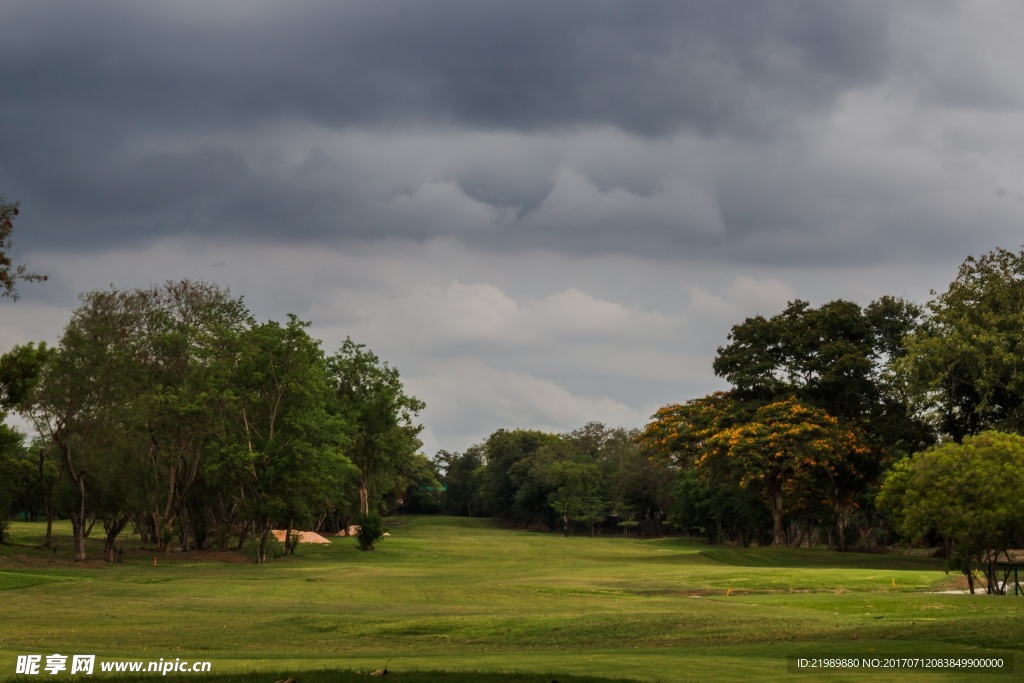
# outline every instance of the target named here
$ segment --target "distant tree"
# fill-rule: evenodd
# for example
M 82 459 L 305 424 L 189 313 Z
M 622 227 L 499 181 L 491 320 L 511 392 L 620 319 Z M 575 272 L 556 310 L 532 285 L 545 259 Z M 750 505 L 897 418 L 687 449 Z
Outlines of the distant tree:
M 483 491 L 484 503 L 490 515 L 527 523 L 550 509 L 547 504 L 547 496 L 550 491 L 543 479 L 542 471 L 536 468 L 532 456 L 545 445 L 557 442 L 561 438 L 556 435 L 535 430 L 510 430 L 500 429 L 489 436 L 484 445 L 486 464 L 483 480 Z
M 963 573 L 967 577 L 971 592 L 975 591 L 974 574 L 980 568 L 986 580 L 988 594 L 1000 592 L 996 564 L 1001 555 L 1008 560 L 1007 550 L 1024 544 L 1024 437 L 1015 434 L 987 431 L 975 436 L 966 436 L 961 444 L 949 442 L 920 453 L 902 461 L 889 473 L 879 496 L 880 505 L 893 514 L 900 532 L 908 540 L 919 541 L 934 531 L 952 542 L 948 566 Z
M 392 494 L 393 502 L 388 501 L 388 509 L 411 514 L 436 514 L 442 510 L 442 486 L 437 463 L 421 453 L 414 453 L 406 459 L 399 469 Z
M 561 518 L 565 535 L 570 535 L 574 521 L 581 521 L 589 525 L 591 536 L 594 532 L 594 525 L 604 520 L 609 510 L 609 503 L 605 494 L 606 484 L 601 467 L 597 462 L 577 459 L 561 459 L 551 464 L 546 473 L 549 484 L 554 490 L 548 495 L 548 502 Z
M 929 316 L 921 328 L 909 336 L 906 343 L 906 354 L 896 366 L 913 395 L 934 412 L 938 428 L 958 442 L 967 436 L 991 429 L 1024 433 L 1024 374 L 1020 370 L 1020 360 L 1024 355 L 1024 247 L 1017 253 L 999 248 L 978 257 L 969 257 L 961 266 L 956 279 L 927 305 Z
M 661 525 L 665 521 L 672 506 L 672 491 L 678 472 L 663 459 L 649 457 L 637 443 L 639 430 L 628 430 L 621 428 L 604 428 L 604 436 L 598 454 L 606 473 L 610 508 L 608 513 L 617 521 L 631 523 L 625 528 L 636 527 L 642 533 L 653 536 L 662 533 Z
M 470 447 L 463 453 L 451 453 L 442 450 L 435 455 L 435 459 L 444 470 L 442 480 L 446 488 L 443 495 L 444 507 L 447 514 L 471 516 L 483 513 L 482 490 L 484 471 L 484 447 L 478 444 Z
M 767 506 L 759 491 L 737 486 L 739 473 L 728 473 L 723 476 L 711 476 L 705 471 L 688 468 L 681 471 L 674 480 L 668 512 L 668 523 L 683 532 L 703 536 L 715 544 L 730 540 L 740 543 L 745 547 L 755 540 L 764 546 L 771 542 L 772 519 Z
M 18 281 L 35 282 L 48 280 L 48 276 L 28 272 L 24 265 L 14 266 L 9 254 L 12 244 L 13 221 L 20 214 L 18 202 L 7 202 L 0 196 L 0 298 L 9 297 L 15 300 L 19 298 L 17 287 Z

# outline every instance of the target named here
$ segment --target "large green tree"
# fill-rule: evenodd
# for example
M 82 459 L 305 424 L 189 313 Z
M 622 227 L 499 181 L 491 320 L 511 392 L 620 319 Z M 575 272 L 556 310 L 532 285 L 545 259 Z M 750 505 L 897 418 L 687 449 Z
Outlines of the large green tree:
M 102 459 L 112 439 L 121 437 L 124 427 L 124 417 L 121 411 L 131 393 L 130 377 L 133 369 L 120 343 L 131 324 L 131 317 L 118 304 L 113 292 L 92 292 L 82 296 L 82 305 L 74 311 L 57 347 L 49 355 L 27 397 L 18 406 L 19 411 L 31 420 L 37 432 L 54 446 L 60 457 L 64 476 L 70 480 L 75 493 L 67 511 L 72 523 L 76 560 L 86 560 L 85 539 L 86 525 L 91 514 L 87 492 L 91 481 L 107 468 L 93 467 L 98 459 Z
M 148 525 L 154 532 L 156 543 L 168 550 L 174 529 L 178 526 L 182 549 L 187 549 L 194 525 L 187 501 L 201 478 L 203 455 L 214 430 L 214 410 L 223 389 L 217 367 L 234 361 L 239 333 L 253 323 L 241 299 L 232 298 L 228 292 L 206 282 L 184 280 L 159 286 L 117 293 L 126 309 L 136 311 L 135 324 L 123 342 L 131 356 L 134 385 L 132 403 L 125 407 L 138 458 L 143 461 L 141 486 Z
M 220 389 L 210 372 L 232 355 L 231 336 L 249 322 L 244 306 L 214 285 L 185 280 L 143 289 L 94 291 L 85 295 L 58 348 L 56 361 L 62 363 L 74 353 L 90 367 L 75 385 L 73 375 L 46 374 L 51 389 L 58 382 L 68 383 L 61 400 L 70 400 L 72 391 L 82 391 L 87 415 L 102 410 L 103 420 L 94 420 L 87 433 L 74 437 L 78 447 L 104 453 L 103 459 L 92 461 L 80 486 L 91 482 L 96 491 L 93 502 L 104 501 L 103 514 L 108 533 L 107 558 L 113 558 L 113 541 L 132 517 L 146 538 L 168 549 L 178 520 L 182 545 L 187 548 L 191 526 L 186 501 L 200 477 L 202 453 L 213 427 L 211 405 Z M 14 350 L 0 361 L 6 396 L 21 401 L 47 352 L 44 346 L 34 349 L 31 345 Z M 54 430 L 49 419 L 49 436 L 61 439 L 67 430 Z M 53 402 L 55 395 L 42 391 L 36 398 Z M 65 471 L 75 480 L 80 469 L 68 470 L 65 449 Z
M 1024 544 L 1024 437 L 1015 434 L 987 431 L 977 435 L 965 437 L 962 443 L 949 442 L 917 454 L 899 463 L 888 475 L 879 497 L 880 505 L 891 512 L 902 535 L 910 541 L 920 541 L 935 532 L 953 543 L 948 566 L 965 573 L 973 594 L 975 572 L 980 569 L 985 577 L 988 593 L 1000 592 L 1000 578 L 995 571 L 1000 555 L 1009 560 L 1007 550 Z
M 900 374 L 918 400 L 932 411 L 939 429 L 957 441 L 989 428 L 1024 434 L 1024 374 L 1021 370 L 1021 360 L 1024 356 L 1024 247 L 1017 253 L 999 248 L 980 256 L 966 259 L 948 288 L 927 304 L 928 316 L 924 324 L 907 339 L 905 356 L 897 363 Z
M 916 305 L 894 297 L 883 297 L 864 308 L 851 301 L 836 300 L 816 308 L 801 300 L 792 301 L 784 311 L 769 318 L 755 316 L 733 327 L 729 335 L 729 344 L 719 348 L 713 366 L 715 373 L 732 383 L 737 397 L 743 400 L 773 401 L 793 396 L 840 419 L 858 422 L 870 436 L 887 450 L 903 453 L 913 452 L 929 444 L 929 432 L 892 378 L 891 365 L 905 354 L 903 339 L 917 328 L 922 311 Z
M 328 368 L 335 395 L 333 410 L 346 422 L 350 442 L 347 453 L 358 469 L 359 512 L 367 515 L 370 510 L 371 487 L 379 484 L 388 489 L 400 474 L 403 463 L 418 451 L 422 444 L 418 437 L 423 426 L 415 422 L 416 416 L 426 407 L 422 401 L 406 393 L 397 369 L 382 361 L 364 345 L 347 338 L 340 349 L 328 359 Z
M 235 480 L 244 512 L 255 528 L 257 562 L 266 562 L 273 526 L 278 522 L 291 531 L 296 521 L 311 519 L 316 508 L 332 497 L 331 488 L 342 480 L 349 462 L 343 452 L 349 445 L 344 433 L 346 424 L 328 411 L 331 391 L 326 362 L 318 342 L 307 334 L 308 324 L 291 315 L 285 326 L 273 321 L 253 326 L 241 333 L 236 357 L 227 376 L 230 388 L 220 431 L 220 446 L 216 468 L 221 470 L 220 480 Z
M 780 313 L 770 317 L 755 316 L 732 328 L 727 346 L 719 348 L 713 366 L 716 373 L 734 384 L 733 398 L 752 405 L 792 400 L 823 411 L 856 431 L 871 449 L 851 451 L 854 462 L 842 463 L 829 480 L 820 482 L 829 496 L 810 493 L 790 500 L 799 500 L 804 530 L 817 523 L 825 524 L 835 535 L 831 542 L 844 547 L 847 526 L 855 524 L 864 542 L 870 543 L 879 520 L 873 501 L 877 484 L 888 462 L 934 443 L 934 431 L 896 371 L 907 355 L 906 338 L 921 326 L 922 308 L 900 298 L 885 296 L 863 307 L 851 301 L 836 300 L 814 308 L 807 301 L 794 300 Z M 826 521 L 812 501 L 829 498 L 833 508 Z
M 485 467 L 484 447 L 478 444 L 470 447 L 464 453 L 452 453 L 442 450 L 435 455 L 435 459 L 443 469 L 442 479 L 445 489 L 442 499 L 446 513 L 456 515 L 471 516 L 483 513 L 482 490 Z

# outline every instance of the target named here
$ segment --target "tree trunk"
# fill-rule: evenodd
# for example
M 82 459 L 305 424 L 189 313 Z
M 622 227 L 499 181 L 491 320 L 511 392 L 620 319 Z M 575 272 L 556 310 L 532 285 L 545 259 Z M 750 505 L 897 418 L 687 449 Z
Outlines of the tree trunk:
M 262 564 L 266 563 L 267 557 L 267 552 L 270 542 L 272 526 L 272 520 L 262 520 L 259 530 L 259 535 L 257 539 L 257 547 L 256 558 L 257 564 Z
M 211 512 L 211 516 L 214 520 L 216 528 L 218 549 L 221 551 L 227 550 L 230 540 L 231 532 L 234 527 L 234 505 L 230 504 L 225 504 L 223 498 L 219 498 L 217 506 L 210 508 Z
M 77 477 L 72 476 L 79 492 L 78 508 L 72 511 L 70 516 L 72 521 L 75 550 L 75 561 L 83 561 L 87 559 L 85 548 L 86 501 L 84 473 L 80 473 Z
M 149 522 L 150 522 L 154 541 L 159 549 L 164 549 L 165 545 L 162 535 L 162 526 L 157 512 L 150 510 L 149 513 Z
M 112 564 L 119 561 L 119 557 L 116 546 L 116 539 L 120 532 L 127 526 L 128 520 L 128 515 L 123 515 L 108 523 L 105 521 L 104 526 L 106 532 L 104 542 L 104 555 L 105 561 Z
M 294 554 L 294 549 L 295 539 L 292 538 L 293 521 L 290 517 L 285 530 L 284 552 L 285 556 Z
M 783 504 L 781 492 L 770 492 L 771 504 L 771 511 L 773 519 L 773 536 L 772 545 L 786 545 L 786 537 L 783 524 Z
M 46 533 L 42 547 L 47 548 L 52 548 L 52 526 L 55 509 L 53 498 L 52 486 L 48 489 L 45 482 L 44 468 L 45 456 L 46 450 L 40 449 L 38 464 L 39 485 L 43 495 L 43 500 L 47 523 Z
M 368 480 L 362 475 L 360 475 L 358 481 L 359 503 L 359 509 L 361 514 L 368 515 L 369 513 L 368 499 L 369 495 L 368 488 Z
M 85 538 L 84 533 L 84 521 L 78 513 L 76 512 L 71 514 L 75 552 L 75 561 L 83 561 L 87 559 L 84 542 Z
M 243 526 L 239 536 L 238 544 L 236 549 L 240 551 L 243 547 L 250 530 L 250 524 L 251 524 L 248 520 Z
M 189 549 L 189 541 L 191 529 L 190 522 L 190 517 L 187 507 L 181 511 L 178 519 L 180 532 L 179 534 L 180 548 L 182 552 L 187 552 Z
M 996 567 L 996 562 L 998 559 L 998 552 L 994 553 L 987 553 L 984 557 L 986 578 L 988 585 L 988 593 L 994 595 L 999 595 L 1005 593 L 1001 587 Z

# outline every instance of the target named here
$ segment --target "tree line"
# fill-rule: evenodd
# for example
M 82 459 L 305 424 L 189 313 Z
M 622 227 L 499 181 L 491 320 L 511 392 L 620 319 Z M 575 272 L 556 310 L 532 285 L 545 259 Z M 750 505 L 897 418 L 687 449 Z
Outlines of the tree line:
M 290 315 L 286 321 L 257 322 L 240 299 L 212 284 L 185 280 L 145 289 L 111 289 L 85 293 L 55 347 L 32 343 L 16 347 L 0 357 L 0 407 L 27 418 L 38 437 L 30 441 L 7 426 L 0 429 L 0 496 L 4 520 L 12 512 L 47 518 L 46 546 L 53 518 L 65 515 L 72 523 L 76 559 L 86 559 L 85 539 L 97 523 L 102 527 L 106 560 L 116 560 L 118 535 L 130 524 L 145 541 L 161 548 L 226 548 L 253 539 L 256 561 L 265 562 L 275 528 L 345 529 L 358 516 L 395 509 L 406 488 L 437 482 L 420 449 L 418 416 L 425 404 L 405 392 L 397 370 L 349 338 L 330 356 L 308 332 L 309 323 Z M 290 532 L 283 552 L 295 551 Z
M 85 293 L 56 347 L 28 343 L 0 356 L 0 408 L 21 413 L 39 436 L 31 442 L 9 428 L 0 429 L 0 515 L 68 516 L 74 529 L 77 557 L 84 557 L 84 537 L 97 522 L 103 528 L 107 559 L 114 559 L 118 534 L 128 525 L 158 547 L 226 547 L 253 537 L 262 562 L 273 527 L 343 528 L 359 514 L 401 511 L 499 517 L 515 525 L 538 525 L 571 533 L 661 534 L 670 529 L 720 542 L 872 548 L 902 539 L 940 544 L 955 568 L 972 576 L 979 568 L 991 588 L 998 558 L 1024 539 L 1024 487 L 1024 253 L 998 249 L 963 263 L 954 281 L 924 306 L 888 295 L 864 306 L 840 299 L 816 307 L 798 299 L 776 314 L 754 316 L 734 325 L 712 363 L 715 374 L 729 382 L 730 389 L 660 408 L 643 429 L 629 430 L 591 423 L 566 434 L 503 428 L 461 453 L 421 454 L 416 418 L 424 403 L 406 394 L 396 370 L 350 339 L 328 356 L 300 320 L 256 322 L 240 300 L 211 284 L 186 281 L 145 289 Z M 959 493 L 956 499 L 937 496 L 938 488 Z
M 734 326 L 713 361 L 714 374 L 728 381 L 731 389 L 660 408 L 646 427 L 634 433 L 593 424 L 564 435 L 503 429 L 463 453 L 439 453 L 447 510 L 456 514 L 501 516 L 515 523 L 539 522 L 568 531 L 575 526 L 591 530 L 614 527 L 656 535 L 666 526 L 721 542 L 873 548 L 902 539 L 942 544 L 953 568 L 967 573 L 972 587 L 978 567 L 994 587 L 997 558 L 1009 559 L 1008 549 L 1024 542 L 1024 395 L 1024 251 L 997 250 L 965 260 L 949 287 L 923 306 L 889 295 L 863 306 L 840 299 L 816 307 L 798 299 L 769 318 L 758 314 Z
M 544 527 L 562 530 L 566 535 L 580 529 L 592 535 L 606 527 L 621 529 L 623 533 L 642 532 L 653 535 L 663 533 L 665 519 L 663 512 L 671 503 L 671 474 L 664 464 L 648 457 L 637 441 L 638 431 L 590 423 L 574 431 L 560 435 L 525 429 L 497 430 L 482 443 L 469 448 L 463 453 L 439 452 L 436 457 L 445 487 L 443 502 L 446 512 L 457 515 L 499 517 L 515 525 Z
M 629 431 L 590 424 L 562 436 L 523 430 L 500 430 L 462 454 L 442 452 L 436 457 L 444 473 L 446 509 L 451 513 L 502 517 L 516 524 L 538 523 L 568 531 L 579 525 L 592 531 L 611 526 L 656 535 L 668 527 L 721 542 L 776 544 L 822 542 L 844 549 L 853 528 L 859 545 L 873 545 L 886 528 L 871 502 L 884 472 L 894 460 L 933 444 L 937 434 L 910 397 L 893 367 L 907 359 L 907 339 L 922 327 L 923 309 L 895 297 L 885 297 L 864 307 L 849 301 L 833 301 L 817 308 L 798 300 L 770 319 L 758 315 L 735 326 L 714 360 L 714 371 L 734 388 L 659 409 L 645 429 Z

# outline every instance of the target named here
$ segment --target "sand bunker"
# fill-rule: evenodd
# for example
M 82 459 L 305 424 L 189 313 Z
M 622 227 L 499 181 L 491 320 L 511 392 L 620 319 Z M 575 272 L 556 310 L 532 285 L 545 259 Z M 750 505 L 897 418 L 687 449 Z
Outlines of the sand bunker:
M 300 543 L 330 544 L 331 541 L 317 533 L 314 532 L 300 531 Z M 284 530 L 271 530 L 277 541 L 284 542 L 286 531 Z

